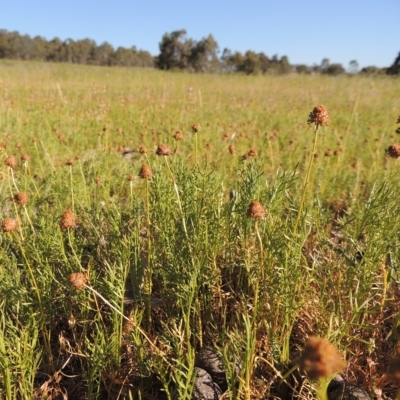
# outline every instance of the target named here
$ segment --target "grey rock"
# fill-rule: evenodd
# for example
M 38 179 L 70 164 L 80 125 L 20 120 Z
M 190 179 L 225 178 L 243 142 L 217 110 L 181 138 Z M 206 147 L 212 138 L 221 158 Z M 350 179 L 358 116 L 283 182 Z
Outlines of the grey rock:
M 200 368 L 205 369 L 212 378 L 214 382 L 216 382 L 223 391 L 227 390 L 227 382 L 225 369 L 223 360 L 220 354 L 219 354 L 213 349 L 205 347 L 200 350 L 197 355 L 195 365 Z
M 192 400 L 219 400 L 222 394 L 221 388 L 215 383 L 210 375 L 203 369 L 195 366 L 195 371 L 196 375 L 194 385 L 194 389 L 192 395 Z
M 336 375 L 328 385 L 327 394 L 329 400 L 371 400 L 371 398 L 367 392 L 360 386 L 354 383 L 350 383 L 345 381 L 340 375 Z

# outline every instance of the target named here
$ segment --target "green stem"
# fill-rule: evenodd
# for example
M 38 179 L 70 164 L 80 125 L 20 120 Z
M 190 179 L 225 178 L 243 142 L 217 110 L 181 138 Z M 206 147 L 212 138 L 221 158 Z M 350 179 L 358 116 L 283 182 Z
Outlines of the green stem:
M 298 226 L 302 213 L 308 186 L 311 172 L 314 158 L 315 154 L 318 132 L 319 124 L 315 124 L 313 149 L 311 153 L 308 167 L 303 187 L 301 199 L 298 212 L 293 231 L 293 234 L 296 235 Z

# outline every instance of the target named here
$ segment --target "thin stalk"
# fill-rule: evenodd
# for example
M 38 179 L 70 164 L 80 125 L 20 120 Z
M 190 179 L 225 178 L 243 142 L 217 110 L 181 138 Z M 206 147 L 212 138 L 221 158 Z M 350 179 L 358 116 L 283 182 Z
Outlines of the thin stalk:
M 195 136 L 195 163 L 197 166 L 198 162 L 198 134 L 196 131 Z
M 70 181 L 71 195 L 72 211 L 75 212 L 74 205 L 74 193 L 73 184 L 72 169 L 72 165 L 69 166 L 70 177 Z
M 147 224 L 147 260 L 146 277 L 146 281 L 148 293 L 147 310 L 146 309 L 148 326 L 150 329 L 151 323 L 151 305 L 152 283 L 152 276 L 151 253 L 151 247 L 152 243 L 151 243 L 150 220 L 150 210 L 149 187 L 149 183 L 147 178 L 146 181 L 146 202 Z
M 308 167 L 302 191 L 302 194 L 298 212 L 293 231 L 294 236 L 297 232 L 297 229 L 301 216 L 304 204 L 310 177 L 311 172 L 315 153 L 318 134 L 318 132 L 319 124 L 315 124 L 314 137 L 313 148 L 311 153 Z
M 329 379 L 325 378 L 321 378 L 318 382 L 317 393 L 317 399 L 320 400 L 328 400 L 327 393 L 327 388 L 329 383 Z

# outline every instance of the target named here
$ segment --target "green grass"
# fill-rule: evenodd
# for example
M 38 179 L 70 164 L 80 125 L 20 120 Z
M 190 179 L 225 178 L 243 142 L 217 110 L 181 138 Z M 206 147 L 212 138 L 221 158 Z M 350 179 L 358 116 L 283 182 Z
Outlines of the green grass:
M 385 77 L 257 76 L 181 74 L 147 70 L 0 61 L 1 219 L 13 218 L 19 221 L 19 229 L 0 235 L 0 391 L 2 398 L 79 399 L 191 399 L 196 354 L 204 345 L 214 347 L 224 358 L 229 399 L 311 398 L 318 387 L 297 369 L 298 359 L 310 334 L 323 336 L 343 352 L 348 364 L 345 374 L 350 381 L 357 381 L 370 391 L 377 388 L 392 397 L 395 387 L 386 379 L 387 367 L 399 344 L 399 242 L 400 218 L 398 161 L 385 156 L 385 149 L 397 141 L 395 131 L 400 108 L 400 81 Z M 315 159 L 302 197 L 314 137 L 313 128 L 306 125 L 310 111 L 318 104 L 327 105 L 332 124 L 319 128 Z M 248 205 L 257 199 L 267 211 L 264 220 L 247 218 Z M 60 225 L 62 214 L 69 209 L 77 216 L 77 228 L 63 230 Z M 70 273 L 85 273 L 88 280 L 83 290 L 76 290 L 69 281 Z M 164 158 L 154 153 L 158 144 L 168 144 L 175 154 Z M 142 164 L 150 165 L 154 175 L 149 180 L 138 177 Z M 11 200 L 20 191 L 30 196 L 26 207 Z M 8 156 L 15 155 L 19 165 L 13 170 L 4 163 Z M 197 122 L 203 126 L 196 139 L 190 127 Z M 172 136 L 179 129 L 185 138 L 177 143 Z M 251 148 L 259 155 L 243 160 Z M 137 151 L 142 144 L 150 150 L 146 155 Z M 133 301 L 124 305 L 126 290 Z M 236 147 L 236 155 L 227 151 L 230 144 Z M 29 154 L 29 162 L 20 161 L 22 154 Z

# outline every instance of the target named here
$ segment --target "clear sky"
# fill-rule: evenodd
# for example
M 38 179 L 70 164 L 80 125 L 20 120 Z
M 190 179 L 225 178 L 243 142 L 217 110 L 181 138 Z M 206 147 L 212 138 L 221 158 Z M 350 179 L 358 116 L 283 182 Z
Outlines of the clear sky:
M 188 37 L 197 40 L 212 34 L 218 43 L 221 51 L 226 48 L 243 52 L 250 50 L 264 53 L 270 57 L 276 54 L 280 57 L 286 55 L 292 64 L 320 64 L 323 58 L 328 58 L 331 63 L 339 62 L 346 68 L 350 61 L 356 59 L 361 67 L 372 65 L 380 67 L 390 66 L 400 51 L 400 0 L 191 0 L 0 0 L 0 28 L 34 36 L 39 35 L 49 40 L 57 37 L 63 40 L 70 38 L 75 40 L 86 38 L 93 39 L 99 44 L 106 41 L 115 46 L 134 47 L 147 51 L 156 56 L 160 50 L 158 46 L 163 34 L 175 30 L 186 29 Z

